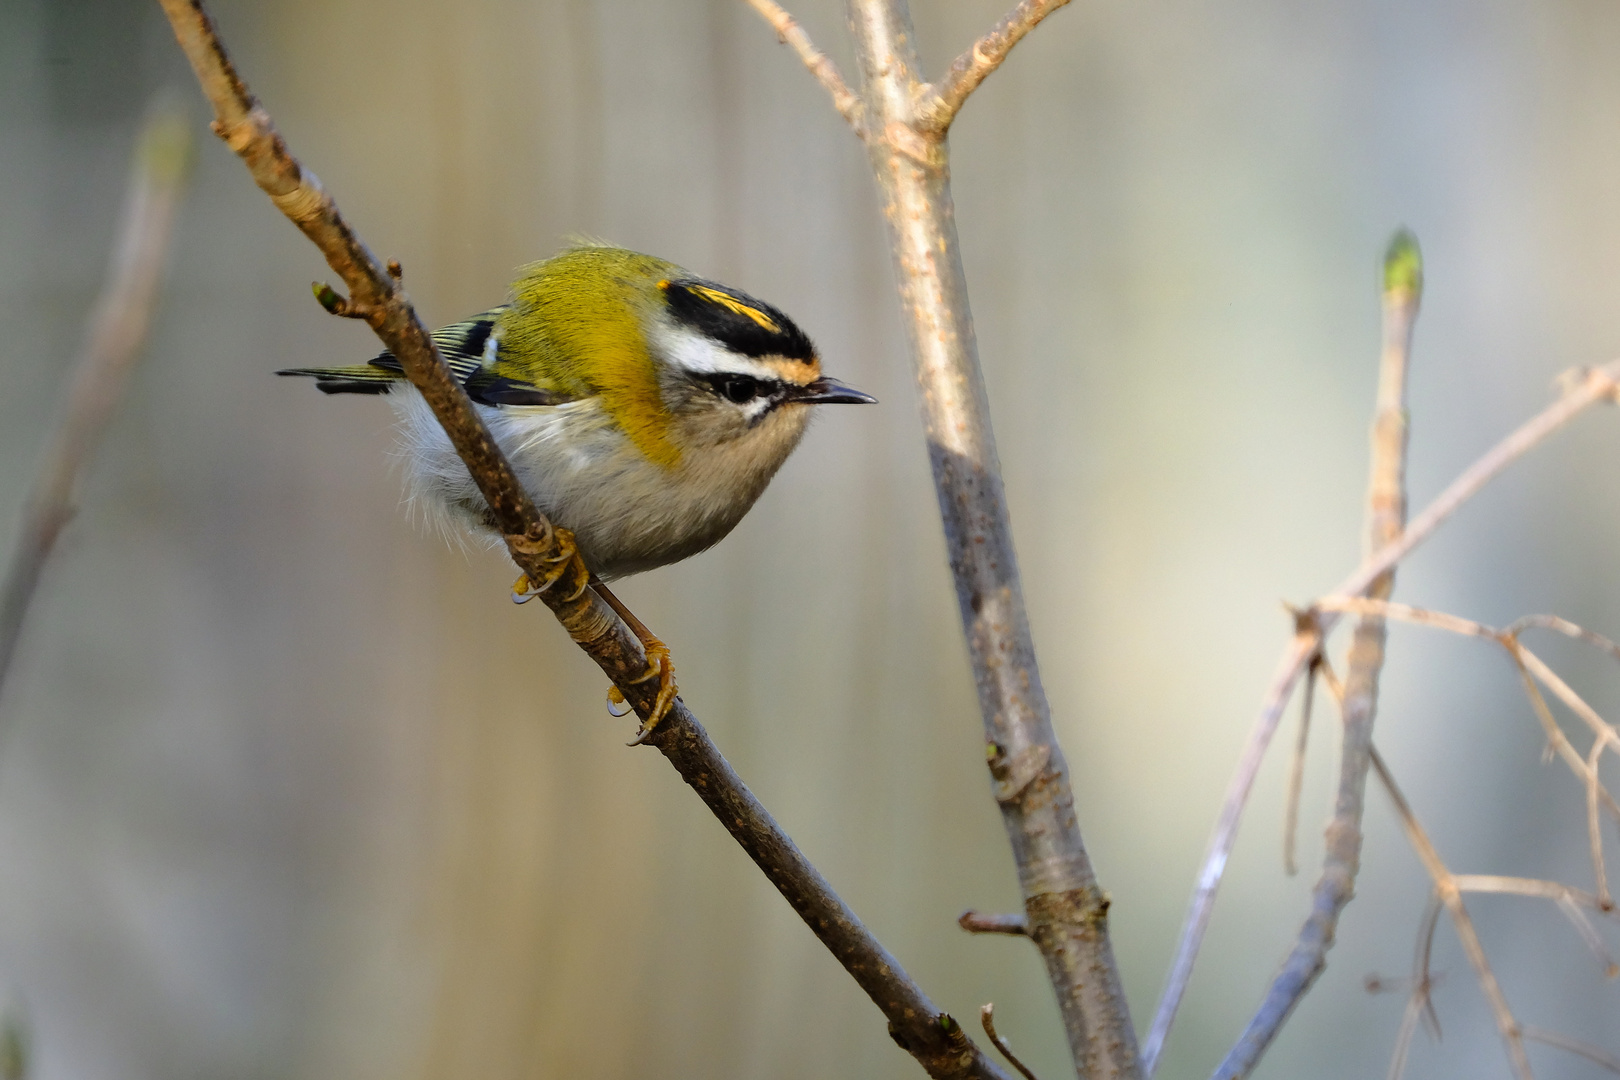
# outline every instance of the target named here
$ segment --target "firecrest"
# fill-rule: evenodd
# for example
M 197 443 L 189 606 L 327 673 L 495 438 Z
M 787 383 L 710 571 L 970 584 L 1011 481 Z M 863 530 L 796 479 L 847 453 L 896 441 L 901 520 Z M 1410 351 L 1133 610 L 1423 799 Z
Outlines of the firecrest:
M 876 400 L 823 374 L 811 340 L 781 311 L 731 287 L 702 279 L 665 260 L 614 247 L 586 245 L 522 269 L 506 303 L 434 333 L 434 339 L 537 505 L 551 521 L 572 531 L 579 551 L 597 583 L 675 562 L 705 550 L 727 535 L 759 497 L 805 432 L 814 405 Z M 412 500 L 477 534 L 495 535 L 484 501 L 422 396 L 405 380 L 399 361 L 386 352 L 363 366 L 289 369 L 278 374 L 313 376 L 324 393 L 388 394 L 401 420 Z M 656 642 L 632 619 L 633 627 L 651 647 Z M 627 614 L 606 589 L 596 586 L 610 604 Z

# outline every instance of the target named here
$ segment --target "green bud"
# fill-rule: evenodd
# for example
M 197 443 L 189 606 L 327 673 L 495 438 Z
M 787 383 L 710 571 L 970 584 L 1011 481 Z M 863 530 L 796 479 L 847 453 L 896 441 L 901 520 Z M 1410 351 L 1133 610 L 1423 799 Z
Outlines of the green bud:
M 312 290 L 317 301 L 327 312 L 336 315 L 342 314 L 346 306 L 344 299 L 328 284 L 320 282 L 312 282 Z
M 1385 293 L 1405 293 L 1416 299 L 1421 297 L 1423 282 L 1422 254 L 1417 239 L 1411 231 L 1403 227 L 1392 238 L 1386 252 L 1384 263 L 1383 285 Z
M 942 1013 L 938 1018 L 938 1022 L 942 1030 L 948 1034 L 950 1034 L 958 1028 L 956 1021 L 947 1013 Z
M 141 167 L 156 183 L 173 184 L 181 180 L 189 170 L 193 154 L 192 132 L 184 111 L 170 102 L 162 102 L 151 111 L 138 139 L 137 156 Z

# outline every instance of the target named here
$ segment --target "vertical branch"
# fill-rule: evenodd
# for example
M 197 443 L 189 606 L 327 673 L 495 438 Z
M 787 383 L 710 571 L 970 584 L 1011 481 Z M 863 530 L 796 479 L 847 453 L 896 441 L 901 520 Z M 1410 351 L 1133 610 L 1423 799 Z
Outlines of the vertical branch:
M 1334 816 L 1327 830 L 1323 870 L 1314 889 L 1311 912 L 1290 955 L 1251 1022 L 1214 1075 L 1223 1078 L 1243 1077 L 1250 1073 L 1296 1005 L 1324 969 L 1341 912 L 1353 897 L 1362 840 L 1361 823 L 1380 673 L 1387 630 L 1382 616 L 1362 615 L 1354 631 L 1346 674 L 1340 773 Z M 1421 293 L 1421 261 L 1415 238 L 1403 231 L 1396 236 L 1386 256 L 1383 289 L 1384 332 L 1376 411 L 1373 426 L 1366 544 L 1369 555 L 1400 538 L 1405 522 L 1405 463 L 1407 443 L 1406 383 L 1411 336 Z M 1371 582 L 1368 595 L 1386 600 L 1393 586 L 1392 568 Z
M 63 414 L 49 445 L 24 510 L 21 534 L 0 592 L 0 686 L 7 675 L 40 574 L 73 510 L 77 485 L 123 393 L 130 371 L 141 354 L 157 299 L 191 151 L 191 139 L 183 116 L 171 110 L 153 111 L 139 135 L 117 241 L 104 285 L 91 315 L 86 340 L 76 364 Z
M 1107 898 L 1097 883 L 1075 817 L 1067 767 L 1052 728 L 1024 603 L 954 223 L 944 131 L 919 115 L 920 82 L 912 28 L 905 0 L 848 0 L 861 74 L 869 151 L 886 216 L 946 542 L 978 690 L 994 788 L 1019 871 L 1030 936 L 1040 948 L 1058 999 L 1074 1060 L 1082 1077 L 1139 1077 L 1139 1053 L 1107 934 Z

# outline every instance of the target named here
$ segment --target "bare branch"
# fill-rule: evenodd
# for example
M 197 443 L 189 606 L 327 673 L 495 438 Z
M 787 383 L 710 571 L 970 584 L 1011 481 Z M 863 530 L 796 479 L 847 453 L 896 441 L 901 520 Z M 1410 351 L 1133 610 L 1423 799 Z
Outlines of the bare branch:
M 1015 45 L 1032 29 L 1054 11 L 1067 4 L 1070 0 L 1020 0 L 1016 7 L 955 60 L 938 83 L 925 88 L 916 108 L 921 126 L 942 132 L 948 129 L 961 107 L 972 93 L 1005 59 Z
M 1171 967 L 1144 1049 L 1145 1062 L 1151 1072 L 1187 987 L 1248 798 L 1283 711 L 1299 679 L 1324 636 L 1335 627 L 1338 616 L 1328 611 L 1308 627 L 1298 628 L 1281 656 L 1227 790 L 1189 905 Z M 1604 366 L 1577 373 L 1557 400 L 1511 433 L 1456 478 L 1426 509 L 1412 519 L 1399 538 L 1376 553 L 1331 593 L 1360 596 L 1381 573 L 1398 564 L 1484 486 L 1521 457 L 1595 403 L 1612 402 L 1620 385 L 1619 359 Z
M 1603 1049 L 1555 1032 L 1528 1025 L 1523 1028 L 1523 1038 L 1568 1051 L 1586 1059 L 1620 1076 L 1620 1057 Z
M 963 929 L 974 934 L 994 934 L 1014 936 L 1029 936 L 1028 920 L 1023 914 L 984 914 L 969 909 L 958 918 L 958 925 Z
M 116 407 L 147 336 L 169 250 L 175 216 L 189 164 L 192 140 L 184 116 L 173 110 L 153 110 L 139 134 L 117 240 L 103 287 L 89 318 L 86 339 L 77 358 L 65 408 L 42 461 L 23 512 L 21 534 L 0 589 L 0 686 L 8 673 L 30 603 L 58 537 L 75 512 L 74 500 L 79 481 Z
M 534 582 L 549 583 L 539 594 L 578 644 L 597 662 L 644 719 L 653 706 L 658 687 L 640 677 L 647 667 L 640 641 L 589 586 L 588 571 L 570 549 L 564 530 L 554 529 L 537 511 L 460 386 L 451 375 L 398 283 L 398 264 L 382 267 L 350 228 L 316 179 L 291 155 L 266 113 L 238 77 L 200 0 L 161 0 L 179 41 L 216 113 L 215 131 L 231 146 L 275 204 L 314 242 L 350 289 L 345 312 L 368 322 L 426 398 L 480 488 L 516 562 Z M 934 1078 L 961 1080 L 1005 1077 L 948 1014 L 941 1013 L 834 892 L 737 776 L 680 699 L 649 739 L 672 763 L 889 1020 L 891 1034 Z
M 1308 668 L 1302 699 L 1299 730 L 1289 772 L 1285 805 L 1283 848 L 1285 872 L 1291 877 L 1297 873 L 1296 853 L 1298 816 L 1304 776 L 1317 671 L 1320 671 L 1320 656 Z
M 1620 660 L 1620 645 L 1605 636 L 1585 629 L 1569 621 L 1555 615 L 1531 615 L 1520 618 L 1502 630 L 1505 635 L 1519 637 L 1525 629 L 1536 628 L 1552 630 L 1574 639 L 1586 642 Z
M 1312 909 L 1296 944 L 1251 1022 L 1215 1073 L 1218 1078 L 1248 1076 L 1295 1007 L 1324 970 L 1341 912 L 1352 898 L 1359 867 L 1366 777 L 1373 753 L 1372 734 L 1387 632 L 1384 620 L 1376 615 L 1362 616 L 1353 634 L 1341 706 L 1342 728 L 1340 775 L 1334 815 L 1326 833 L 1323 869 L 1313 892 Z M 1411 340 L 1422 292 L 1421 259 L 1415 238 L 1403 230 L 1393 240 L 1385 260 L 1383 346 L 1373 429 L 1367 517 L 1367 547 L 1375 551 L 1393 542 L 1403 531 L 1406 507 L 1405 475 L 1408 434 L 1406 392 Z M 1368 583 L 1370 595 L 1386 600 L 1393 586 L 1393 567 Z
M 793 49 L 805 66 L 830 94 L 835 108 L 858 134 L 864 137 L 863 110 L 860 100 L 847 86 L 833 61 L 815 46 L 808 34 L 788 12 L 773 0 L 747 0 L 751 7 L 765 19 L 776 32 L 779 40 Z
M 1523 1045 L 1522 1031 L 1508 1004 L 1491 968 L 1454 878 L 1447 869 L 1376 749 L 1372 748 L 1370 756 L 1372 765 L 1395 806 L 1411 845 L 1434 881 L 1436 894 L 1447 909 L 1495 1019 L 1515 1075 L 1525 1080 L 1533 1076 Z
M 915 39 L 906 0 L 846 0 L 861 71 L 869 154 L 885 213 L 946 545 L 978 693 L 993 788 L 1019 873 L 1030 935 L 1046 962 L 1077 1071 L 1090 1080 L 1134 1080 L 1142 1074 L 1136 1036 L 1108 937 L 1108 899 L 1097 880 L 1078 825 L 1066 761 L 1056 738 L 1035 655 L 980 364 L 954 219 L 944 130 L 919 123 L 914 105 L 925 88 L 919 78 Z
M 981 1021 L 987 1036 L 1003 1055 L 1026 1080 L 1038 1080 L 1034 1073 L 1018 1059 L 1005 1039 L 1000 1036 L 995 1029 L 993 1017 L 994 1009 L 993 1003 L 987 1003 L 981 1007 Z

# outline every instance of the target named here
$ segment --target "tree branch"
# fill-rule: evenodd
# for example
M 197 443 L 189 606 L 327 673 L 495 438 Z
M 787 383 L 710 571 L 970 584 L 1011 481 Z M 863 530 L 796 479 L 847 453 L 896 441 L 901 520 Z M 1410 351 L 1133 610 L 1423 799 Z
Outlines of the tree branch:
M 1248 798 L 1283 711 L 1299 679 L 1340 616 L 1326 611 L 1298 625 L 1276 668 L 1227 790 L 1189 906 L 1171 967 L 1143 1053 L 1151 1075 L 1188 984 Z M 1454 480 L 1425 510 L 1412 519 L 1397 541 L 1387 544 L 1331 593 L 1361 596 L 1378 576 L 1399 563 L 1501 472 L 1595 403 L 1613 402 L 1620 385 L 1619 359 L 1601 367 L 1576 372 L 1558 399 L 1495 445 Z
M 917 110 L 922 127 L 943 133 L 948 129 L 965 101 L 991 73 L 999 67 L 1016 44 L 1039 23 L 1070 0 L 1021 0 L 1014 8 L 952 63 L 938 83 L 923 87 Z
M 943 127 L 925 122 L 915 107 L 922 90 L 909 11 L 904 0 L 848 0 L 849 19 L 856 41 L 872 166 L 884 206 L 947 548 L 979 696 L 993 787 L 1018 868 L 1030 936 L 1041 951 L 1059 1003 L 1074 1061 L 1081 1077 L 1130 1080 L 1141 1075 L 1136 1039 L 1107 934 L 1107 902 L 1087 855 L 1075 814 L 1067 766 L 1053 730 L 1029 628 L 958 246 Z
M 1248 1076 L 1293 1010 L 1325 968 L 1340 914 L 1353 897 L 1361 847 L 1365 784 L 1372 753 L 1372 733 L 1387 632 L 1382 616 L 1361 616 L 1350 646 L 1343 712 L 1340 777 L 1334 817 L 1327 830 L 1323 870 L 1313 891 L 1312 909 L 1293 950 L 1252 1021 L 1214 1075 L 1222 1079 Z M 1422 279 L 1421 262 L 1415 238 L 1403 231 L 1395 237 L 1386 256 L 1383 295 L 1384 333 L 1373 435 L 1368 501 L 1367 548 L 1374 552 L 1396 540 L 1403 530 L 1406 509 L 1405 468 L 1408 437 L 1406 390 L 1412 332 L 1421 297 Z M 1386 600 L 1394 584 L 1392 567 L 1370 582 L 1369 595 Z
M 183 114 L 165 108 L 151 112 L 139 135 L 115 247 L 102 290 L 92 311 L 84 345 L 76 362 L 64 411 L 40 466 L 22 516 L 21 533 L 0 590 L 0 686 L 9 671 L 33 595 L 59 535 L 75 512 L 74 499 L 78 483 L 114 412 L 147 336 L 169 250 L 175 216 L 189 167 L 192 140 Z
M 351 291 L 345 313 L 364 319 L 401 363 L 412 383 L 423 393 L 485 497 L 515 561 L 534 582 L 553 581 L 540 595 L 577 643 L 596 661 L 644 719 L 653 705 L 658 688 L 639 678 L 647 667 L 639 640 L 588 586 L 588 573 L 577 558 L 566 559 L 560 535 L 538 512 L 464 392 L 451 375 L 397 280 L 397 264 L 384 269 L 351 229 L 315 177 L 292 156 L 268 116 L 237 75 L 200 0 L 160 0 L 216 116 L 214 130 L 242 158 L 256 182 L 320 250 Z M 737 776 L 680 699 L 649 739 L 670 761 L 884 1013 L 894 1039 L 939 1080 L 1005 1080 L 1005 1074 L 985 1056 L 948 1014 L 941 1013 L 834 892 Z
M 847 86 L 833 61 L 815 46 L 808 34 L 788 12 L 773 0 L 747 0 L 751 7 L 765 19 L 776 32 L 779 40 L 793 49 L 805 66 L 830 94 L 835 108 L 858 134 L 864 138 L 863 111 L 860 100 Z

